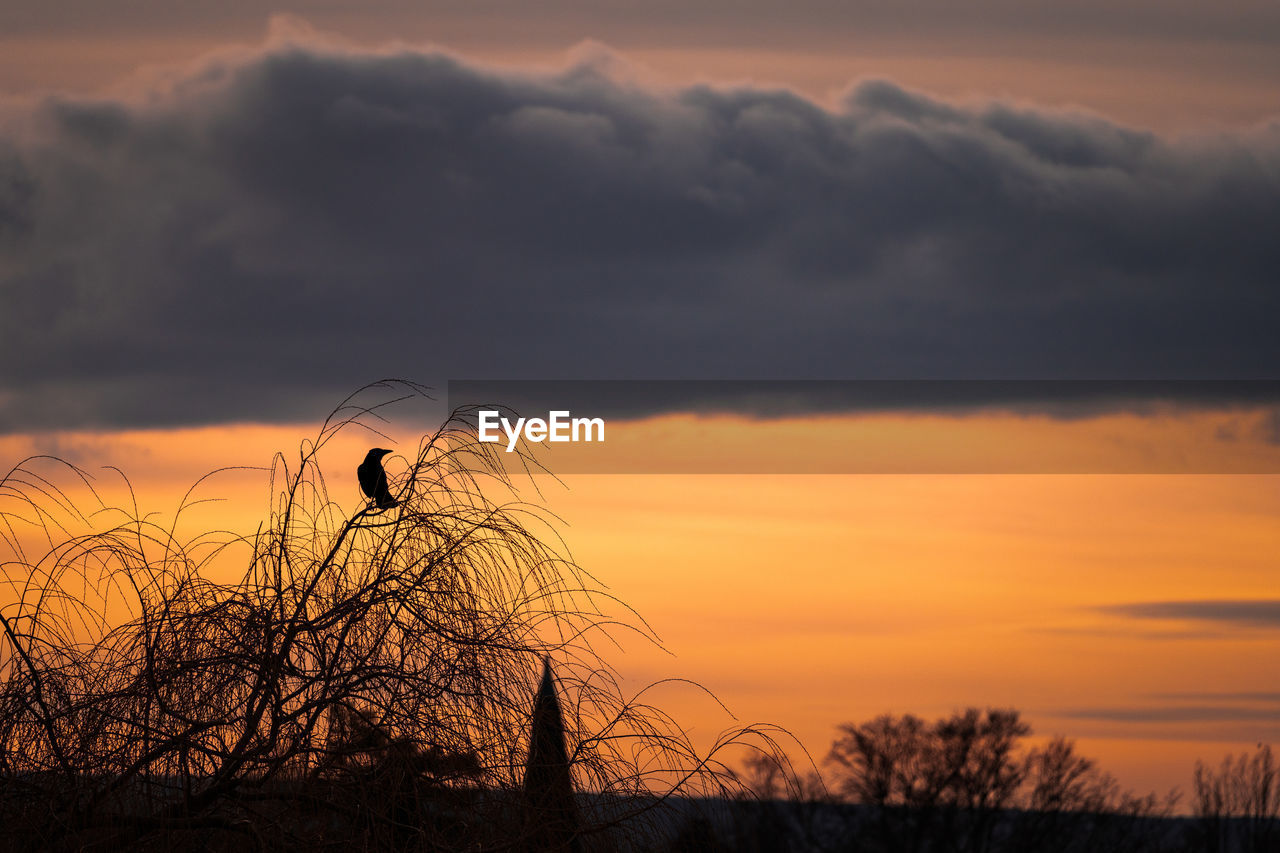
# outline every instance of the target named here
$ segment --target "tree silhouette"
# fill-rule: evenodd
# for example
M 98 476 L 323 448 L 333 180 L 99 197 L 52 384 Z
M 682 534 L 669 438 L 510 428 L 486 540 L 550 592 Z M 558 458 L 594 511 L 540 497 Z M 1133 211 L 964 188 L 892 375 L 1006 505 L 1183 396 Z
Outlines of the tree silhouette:
M 1170 814 L 1174 800 L 1134 796 L 1097 768 L 1094 762 L 1077 754 L 1071 741 L 1056 737 L 1042 747 L 1027 750 L 1023 742 L 1032 730 L 1016 710 L 968 709 L 930 723 L 911 715 L 884 715 L 863 724 L 843 724 L 827 760 L 833 774 L 833 788 L 847 800 L 867 807 L 853 831 L 865 849 L 888 851 L 1016 851 L 1022 853 L 1079 851 L 1083 853 L 1169 849 L 1161 838 L 1148 838 L 1149 819 Z
M 1194 773 L 1195 811 L 1199 819 L 1198 833 L 1200 842 L 1208 853 L 1238 850 L 1244 853 L 1259 853 L 1276 850 L 1280 843 L 1280 773 L 1269 745 L 1260 744 L 1252 755 L 1226 756 L 1216 771 L 1198 761 Z
M 584 835 L 624 823 L 632 835 L 662 827 L 652 816 L 671 794 L 722 794 L 735 788 L 718 757 L 723 747 L 762 732 L 734 729 L 706 753 L 697 751 L 676 722 L 638 697 L 627 697 L 594 645 L 620 630 L 645 631 L 605 615 L 605 605 L 626 610 L 563 553 L 549 518 L 518 498 L 491 444 L 476 441 L 473 411 L 461 410 L 423 440 L 392 487 L 401 504 L 391 513 L 366 503 L 350 513 L 328 495 L 318 455 L 343 430 L 377 434 L 386 405 L 427 392 L 412 383 L 386 382 L 367 387 L 340 405 L 291 463 L 279 454 L 271 465 L 271 512 L 253 536 L 206 531 L 180 537 L 177 519 L 201 503 L 189 494 L 168 527 L 138 510 L 136 500 L 110 505 L 87 472 L 48 457 L 26 460 L 0 480 L 0 536 L 5 547 L 0 643 L 0 806 L 10 847 L 61 850 L 170 849 L 511 849 L 526 828 L 513 809 L 530 769 L 530 705 L 543 659 L 558 661 L 561 717 L 571 774 L 593 798 L 583 818 Z M 235 581 L 214 580 L 236 564 L 243 567 Z M 536 725 L 534 753 L 546 754 Z
M 874 807 L 876 834 L 886 849 L 909 851 L 929 849 L 941 838 L 963 850 L 988 851 L 998 813 L 1009 806 L 1026 773 L 1014 756 L 1015 745 L 1031 731 L 1014 710 L 968 710 L 929 724 L 909 714 L 899 718 L 883 716 L 862 725 L 844 724 L 828 758 L 838 777 L 838 788 L 851 800 Z

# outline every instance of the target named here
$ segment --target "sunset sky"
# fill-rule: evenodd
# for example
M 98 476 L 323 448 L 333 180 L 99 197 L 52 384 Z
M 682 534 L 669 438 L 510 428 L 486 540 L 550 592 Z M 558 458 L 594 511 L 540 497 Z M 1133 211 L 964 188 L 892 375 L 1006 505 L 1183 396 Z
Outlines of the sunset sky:
M 95 471 L 119 465 L 148 510 L 169 511 L 191 483 L 213 467 L 269 465 L 274 451 L 292 452 L 349 392 L 369 381 L 399 375 L 440 389 L 453 379 L 774 379 L 1264 380 L 1280 378 L 1280 6 L 1272 2 L 830 2 L 327 2 L 190 4 L 64 0 L 0 7 L 0 469 L 45 452 Z M 1223 399 L 1175 390 L 1169 396 L 1051 406 L 911 404 L 770 411 L 646 397 L 612 422 L 609 473 L 569 473 L 542 493 L 576 559 L 651 623 L 670 655 L 636 641 L 613 658 L 634 685 L 673 675 L 700 680 L 742 720 L 778 722 L 821 759 L 838 723 L 888 712 L 936 716 L 970 705 L 1017 706 L 1041 734 L 1070 735 L 1128 786 L 1186 789 L 1193 763 L 1280 738 L 1280 406 L 1274 396 Z M 207 484 L 218 520 L 250 531 L 267 509 L 264 475 L 249 470 Z M 353 435 L 328 450 L 326 475 L 337 500 L 357 506 L 354 472 L 367 440 Z M 675 690 L 667 703 L 703 736 L 732 723 L 714 703 Z M 420 413 L 389 426 L 398 454 L 412 452 Z

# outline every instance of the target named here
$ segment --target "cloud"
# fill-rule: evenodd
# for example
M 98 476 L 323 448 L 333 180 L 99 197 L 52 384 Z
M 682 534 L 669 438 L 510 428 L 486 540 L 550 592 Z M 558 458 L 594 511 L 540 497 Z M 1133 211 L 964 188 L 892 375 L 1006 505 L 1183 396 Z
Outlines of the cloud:
M 1280 693 L 1272 692 L 1185 691 L 1149 694 L 1143 698 L 1155 701 L 1113 706 L 1060 708 L 1049 713 L 1056 717 L 1070 720 L 1145 725 L 1176 724 L 1242 724 L 1273 723 L 1280 718 Z M 1251 728 L 1241 732 L 1242 739 L 1253 739 L 1259 734 Z
M 1280 692 L 1261 692 L 1255 691 L 1245 692 L 1192 691 L 1194 692 L 1162 693 L 1150 694 L 1150 698 L 1163 700 L 1201 702 L 1208 700 L 1213 701 L 1240 702 L 1245 703 L 1272 703 L 1280 706 Z
M 1163 601 L 1130 603 L 1099 608 L 1102 612 L 1138 620 L 1168 620 L 1205 622 L 1251 628 L 1275 629 L 1280 628 L 1280 600 L 1189 600 L 1185 601 Z
M 780 89 L 651 89 L 609 75 L 609 62 L 589 60 L 551 74 L 500 71 L 431 51 L 361 52 L 295 42 L 210 59 L 138 100 L 48 98 L 3 112 L 0 136 L 0 431 L 315 418 L 356 386 L 380 376 L 555 378 L 1270 378 L 1279 359 L 1276 222 L 1280 220 L 1280 125 L 1198 139 L 1164 138 L 1081 115 L 1000 104 L 967 106 L 943 102 L 885 81 L 864 82 L 833 112 Z
M 1230 640 L 1238 637 L 1227 631 L 1215 630 L 1191 630 L 1185 629 L 1151 630 L 1128 627 L 1082 627 L 1049 626 L 1028 628 L 1029 633 L 1054 635 L 1065 637 L 1110 637 L 1128 640 L 1161 641 L 1176 642 L 1210 640 Z
M 1147 706 L 1076 708 L 1055 711 L 1054 715 L 1061 718 L 1110 722 L 1151 724 L 1156 723 L 1214 723 L 1255 721 L 1274 722 L 1280 715 L 1280 706 L 1260 707 L 1245 705 L 1215 705 L 1189 706 Z

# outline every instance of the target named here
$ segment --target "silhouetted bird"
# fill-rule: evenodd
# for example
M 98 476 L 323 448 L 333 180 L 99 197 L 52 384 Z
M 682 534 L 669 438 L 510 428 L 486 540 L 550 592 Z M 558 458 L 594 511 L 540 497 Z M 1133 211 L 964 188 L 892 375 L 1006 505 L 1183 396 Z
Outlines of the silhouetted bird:
M 369 450 L 364 460 L 357 468 L 357 475 L 360 486 L 365 495 L 372 499 L 378 509 L 388 509 L 396 506 L 398 502 L 393 499 L 389 491 L 387 477 L 382 464 L 382 457 L 394 451 L 386 449 L 374 448 Z

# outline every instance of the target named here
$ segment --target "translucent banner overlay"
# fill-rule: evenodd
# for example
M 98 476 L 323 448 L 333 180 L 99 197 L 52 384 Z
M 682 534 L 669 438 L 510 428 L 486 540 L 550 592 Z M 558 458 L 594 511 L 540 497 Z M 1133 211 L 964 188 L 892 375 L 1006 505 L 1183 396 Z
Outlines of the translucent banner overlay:
M 552 473 L 933 474 L 1280 474 L 1280 380 L 870 380 L 820 381 L 456 380 L 448 383 L 449 408 L 463 409 L 467 420 L 513 470 L 525 470 L 516 450 L 530 454 Z

